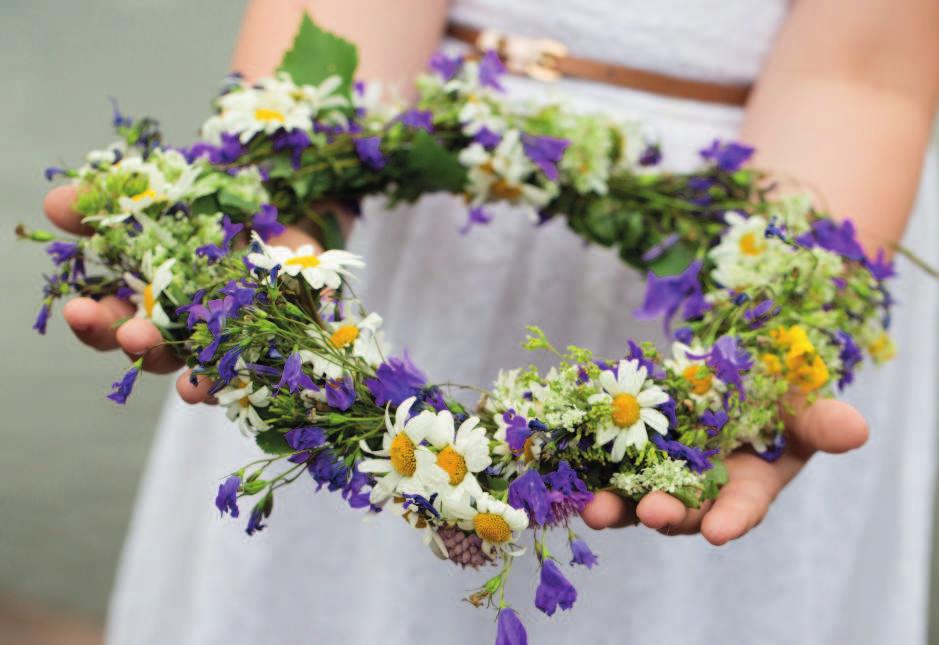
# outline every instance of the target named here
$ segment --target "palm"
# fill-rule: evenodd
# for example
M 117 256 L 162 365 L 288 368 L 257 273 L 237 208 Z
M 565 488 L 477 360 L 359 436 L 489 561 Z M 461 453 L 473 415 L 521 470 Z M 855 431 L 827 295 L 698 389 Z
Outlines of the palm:
M 699 509 L 688 509 L 676 498 L 662 492 L 652 492 L 635 505 L 612 493 L 601 491 L 583 512 L 584 521 L 594 529 L 626 526 L 637 522 L 667 534 L 684 534 L 700 532 L 711 544 L 720 545 L 744 535 L 762 521 L 774 499 L 786 484 L 796 476 L 815 452 L 842 453 L 859 447 L 867 441 L 868 427 L 860 413 L 847 403 L 826 398 L 817 402 L 786 419 L 788 445 L 783 455 L 776 462 L 768 462 L 750 452 L 740 450 L 727 458 L 728 481 L 715 501 L 706 503 Z

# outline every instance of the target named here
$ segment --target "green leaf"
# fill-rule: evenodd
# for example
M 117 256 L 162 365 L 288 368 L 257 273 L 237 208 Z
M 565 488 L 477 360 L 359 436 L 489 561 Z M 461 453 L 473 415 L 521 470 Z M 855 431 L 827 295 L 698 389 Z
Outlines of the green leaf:
M 670 494 L 680 500 L 688 508 L 700 508 L 699 493 L 698 489 L 690 487 L 680 487 L 675 490 L 670 492 Z
M 337 75 L 343 80 L 339 93 L 346 96 L 351 96 L 353 79 L 358 62 L 358 55 L 356 46 L 350 42 L 317 26 L 308 14 L 304 14 L 299 30 L 290 49 L 286 52 L 278 70 L 288 73 L 296 84 L 317 85 L 330 76 Z
M 335 249 L 344 249 L 344 240 L 341 229 L 339 217 L 332 211 L 322 214 L 320 225 L 323 237 L 322 241 L 326 250 Z
M 276 430 L 268 430 L 260 433 L 256 435 L 256 443 L 265 453 L 273 455 L 282 455 L 294 452 L 292 448 L 287 443 L 283 433 Z
M 725 465 L 723 461 L 715 460 L 712 468 L 707 471 L 704 477 L 702 494 L 701 499 L 715 499 L 719 493 L 720 489 L 728 480 L 728 473 Z
M 240 193 L 229 189 L 224 186 L 217 194 L 218 202 L 222 209 L 227 212 L 234 211 L 246 213 L 253 213 L 256 209 L 257 205 L 253 199 L 248 199 Z
M 694 249 L 684 242 L 678 242 L 667 250 L 664 254 L 649 264 L 648 269 L 656 275 L 662 277 L 676 275 L 682 272 L 691 264 L 695 257 L 695 253 Z
M 418 131 L 404 161 L 404 175 L 402 182 L 405 191 L 401 196 L 406 199 L 413 199 L 424 193 L 443 191 L 444 192 L 461 193 L 466 185 L 467 172 L 456 156 L 439 143 L 433 136 L 424 131 Z

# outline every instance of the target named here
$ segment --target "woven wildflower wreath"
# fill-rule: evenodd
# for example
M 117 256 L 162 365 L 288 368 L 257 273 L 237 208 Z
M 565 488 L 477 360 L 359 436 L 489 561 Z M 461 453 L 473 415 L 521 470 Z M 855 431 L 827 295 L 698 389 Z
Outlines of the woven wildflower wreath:
M 254 437 L 264 456 L 226 477 L 215 500 L 220 511 L 239 518 L 242 500 L 256 498 L 246 523 L 249 535 L 262 529 L 272 512 L 275 491 L 308 473 L 319 487 L 340 493 L 354 509 L 393 512 L 418 530 L 435 555 L 467 567 L 499 567 L 469 599 L 498 609 L 498 643 L 524 643 L 525 633 L 517 613 L 506 605 L 504 590 L 513 561 L 527 550 L 541 563 L 534 605 L 549 615 L 572 606 L 578 594 L 560 571 L 560 559 L 591 568 L 598 560 L 569 524 L 597 490 L 613 490 L 637 500 L 652 490 L 667 491 L 691 507 L 715 496 L 727 475 L 720 458 L 747 444 L 769 461 L 781 455 L 784 439 L 778 406 L 792 389 L 814 398 L 846 386 L 865 357 L 881 362 L 893 354 L 887 330 L 891 298 L 883 283 L 894 271 L 882 254 L 866 258 L 850 222 L 837 223 L 813 208 L 808 197 L 772 198 L 761 173 L 744 165 L 753 150 L 739 144 L 718 142 L 702 152 L 702 169 L 685 175 L 656 171 L 660 153 L 639 127 L 600 115 L 579 115 L 558 105 L 522 106 L 504 98 L 499 58 L 491 53 L 477 60 L 435 55 L 412 108 L 398 109 L 353 82 L 357 50 L 305 19 L 275 78 L 252 84 L 229 78 L 197 143 L 185 149 L 164 145 L 155 121 L 113 114 L 120 142 L 93 153 L 79 169 L 50 168 L 46 176 L 68 176 L 78 186 L 76 207 L 94 234 L 74 241 L 20 228 L 21 236 L 46 243 L 55 265 L 35 327 L 43 334 L 54 300 L 72 294 L 126 298 L 161 330 L 166 342 L 199 374 L 215 381 L 211 391 L 243 434 Z M 544 374 L 533 368 L 505 370 L 472 410 L 432 383 L 405 355 L 391 357 L 377 316 L 354 297 L 352 275 L 364 262 L 341 247 L 337 217 L 310 204 L 356 203 L 370 194 L 405 203 L 439 190 L 462 195 L 468 204 L 464 230 L 490 221 L 489 205 L 506 202 L 529 211 L 535 223 L 562 216 L 573 231 L 589 241 L 617 249 L 623 261 L 648 274 L 647 293 L 637 318 L 661 317 L 675 341 L 669 352 L 631 341 L 624 355 L 611 360 L 577 346 L 558 351 L 537 327 L 529 327 L 526 348 L 555 353 L 558 365 Z M 267 242 L 290 222 L 313 221 L 328 249 L 277 247 Z M 138 359 L 114 386 L 109 398 L 124 404 L 142 367 Z M 571 555 L 551 552 L 546 532 L 563 528 Z

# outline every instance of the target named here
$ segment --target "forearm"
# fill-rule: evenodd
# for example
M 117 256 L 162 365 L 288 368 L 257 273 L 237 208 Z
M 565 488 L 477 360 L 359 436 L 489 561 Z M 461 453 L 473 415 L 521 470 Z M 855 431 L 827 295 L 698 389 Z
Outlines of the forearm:
M 439 44 L 444 29 L 447 0 L 251 0 L 247 8 L 233 58 L 233 68 L 251 79 L 271 75 L 295 35 L 303 13 L 308 12 L 319 25 L 355 43 L 359 51 L 358 77 L 364 80 L 377 80 L 400 85 L 404 91 L 418 72 L 424 69 L 429 58 Z
M 840 217 L 850 217 L 857 225 L 860 238 L 869 251 L 900 240 L 917 191 L 925 151 L 930 138 L 939 87 L 939 4 L 932 0 L 911 0 L 901 8 L 884 0 L 802 0 L 796 4 L 776 44 L 747 109 L 741 138 L 758 148 L 757 165 L 784 178 L 794 178 L 821 195 L 827 208 Z

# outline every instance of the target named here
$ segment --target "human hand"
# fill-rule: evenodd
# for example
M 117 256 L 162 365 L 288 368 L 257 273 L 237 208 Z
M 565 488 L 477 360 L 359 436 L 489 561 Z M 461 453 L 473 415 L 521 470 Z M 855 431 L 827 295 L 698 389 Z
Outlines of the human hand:
M 78 297 L 66 303 L 62 311 L 64 318 L 78 339 L 85 344 L 101 351 L 121 349 L 134 360 L 143 356 L 143 370 L 163 374 L 173 372 L 183 366 L 183 362 L 163 341 L 163 337 L 155 325 L 147 319 L 134 317 L 135 307 L 130 303 L 113 296 L 106 296 L 99 301 L 86 297 Z M 62 186 L 49 191 L 44 201 L 44 208 L 48 218 L 61 230 L 80 235 L 91 235 L 94 230 L 81 222 L 82 216 L 71 207 L 77 197 L 75 186 Z M 196 386 L 189 384 L 187 371 L 177 384 L 182 398 L 190 403 L 205 400 L 210 383 L 205 379 Z M 309 234 L 295 227 L 289 227 L 280 235 L 271 239 L 272 244 L 294 246 L 311 243 L 318 246 Z M 118 327 L 117 322 L 125 319 Z M 180 386 L 184 382 L 187 387 Z
M 779 492 L 799 473 L 813 454 L 818 451 L 835 454 L 843 453 L 861 447 L 867 440 L 869 432 L 867 424 L 860 412 L 847 403 L 832 399 L 820 399 L 810 406 L 800 406 L 794 415 L 785 415 L 787 445 L 781 457 L 773 462 L 766 461 L 750 451 L 737 451 L 725 460 L 729 479 L 715 500 L 706 502 L 698 509 L 687 508 L 680 500 L 664 492 L 651 492 L 637 504 L 611 492 L 601 491 L 584 510 L 582 516 L 587 525 L 595 529 L 626 526 L 638 523 L 668 535 L 701 533 L 711 544 L 721 545 L 745 535 L 762 521 Z

